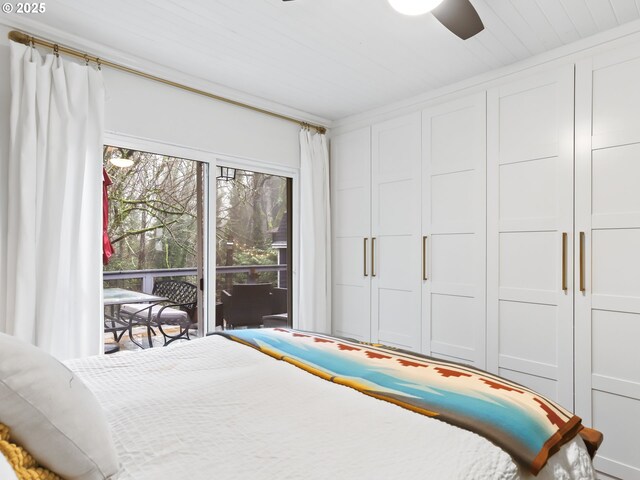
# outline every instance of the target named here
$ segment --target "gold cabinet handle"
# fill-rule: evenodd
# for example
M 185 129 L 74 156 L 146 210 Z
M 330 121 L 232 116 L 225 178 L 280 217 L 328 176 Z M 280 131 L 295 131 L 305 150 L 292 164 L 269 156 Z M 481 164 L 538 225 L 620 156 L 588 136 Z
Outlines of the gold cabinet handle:
M 375 268 L 375 245 L 376 237 L 372 237 L 371 250 L 371 275 L 372 277 L 376 277 Z
M 363 261 L 364 277 L 368 276 L 367 269 L 367 244 L 368 238 L 365 237 L 363 240 L 364 240 L 363 245 Z
M 586 292 L 585 281 L 585 232 L 580 232 L 579 237 L 579 257 L 580 269 L 579 274 L 580 292 Z
M 422 253 L 423 261 L 422 270 L 423 280 L 428 280 L 427 271 L 427 264 L 426 266 L 427 258 L 427 248 L 426 248 L 428 236 L 424 235 L 422 241 Z
M 567 268 L 566 270 L 567 262 L 567 239 L 568 235 L 565 231 L 562 234 L 562 291 L 568 291 L 567 282 Z

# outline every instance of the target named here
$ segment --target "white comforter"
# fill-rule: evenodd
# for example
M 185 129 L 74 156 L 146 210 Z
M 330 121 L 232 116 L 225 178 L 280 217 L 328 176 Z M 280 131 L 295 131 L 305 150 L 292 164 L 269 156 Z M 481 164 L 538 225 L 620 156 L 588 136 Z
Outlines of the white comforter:
M 331 383 L 218 335 L 173 346 L 66 362 L 96 395 L 106 411 L 122 464 L 120 480 L 301 479 L 355 480 L 396 479 L 591 479 L 595 477 L 588 455 L 579 437 L 562 448 L 537 477 L 531 477 L 519 469 L 507 454 L 480 436 L 369 397 L 349 388 Z

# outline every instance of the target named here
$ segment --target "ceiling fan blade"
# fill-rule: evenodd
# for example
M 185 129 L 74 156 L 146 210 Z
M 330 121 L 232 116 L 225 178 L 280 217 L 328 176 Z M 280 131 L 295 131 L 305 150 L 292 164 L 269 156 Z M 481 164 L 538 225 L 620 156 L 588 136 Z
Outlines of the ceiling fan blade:
M 465 40 L 475 35 L 485 28 L 477 12 L 469 0 L 445 0 L 431 12 L 443 25 L 453 33 L 462 39 Z

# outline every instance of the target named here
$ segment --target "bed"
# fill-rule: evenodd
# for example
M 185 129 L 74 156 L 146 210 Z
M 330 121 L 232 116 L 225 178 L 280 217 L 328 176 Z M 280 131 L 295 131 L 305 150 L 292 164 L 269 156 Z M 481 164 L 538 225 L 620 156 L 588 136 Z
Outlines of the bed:
M 523 470 L 501 449 L 476 434 L 367 396 L 350 388 L 332 383 L 220 335 L 213 336 L 170 347 L 66 362 L 68 367 L 79 376 L 96 396 L 106 413 L 122 466 L 121 480 L 172 479 L 303 479 L 374 479 L 378 478 L 493 479 L 538 478 L 595 479 L 590 458 L 580 437 L 576 437 L 555 454 L 536 478 Z

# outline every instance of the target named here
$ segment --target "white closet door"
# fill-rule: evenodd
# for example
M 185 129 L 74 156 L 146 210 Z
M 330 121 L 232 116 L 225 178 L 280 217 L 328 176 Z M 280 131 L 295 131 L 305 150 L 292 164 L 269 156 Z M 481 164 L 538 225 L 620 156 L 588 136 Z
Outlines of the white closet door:
M 371 341 L 370 255 L 370 239 L 371 179 L 370 172 L 371 152 L 371 141 L 370 128 L 368 127 L 331 138 L 331 174 L 333 243 L 332 248 L 333 289 L 332 294 L 332 321 L 334 334 L 364 341 Z
M 583 291 L 576 292 L 576 410 L 586 423 L 603 432 L 604 440 L 595 461 L 596 468 L 610 475 L 626 479 L 640 479 L 640 465 L 638 433 L 640 429 L 640 90 L 640 54 L 636 45 L 627 50 L 619 50 L 578 64 L 576 88 L 576 262 L 576 289 L 580 290 L 581 273 Z M 583 270 L 580 264 L 580 232 L 584 232 L 583 251 Z
M 421 349 L 421 324 L 420 320 L 421 302 L 420 280 L 421 268 L 420 216 L 421 202 L 420 192 L 421 144 L 420 112 L 374 125 L 372 131 L 372 243 L 373 251 L 371 272 L 372 276 L 372 337 L 374 341 L 416 351 Z
M 480 368 L 485 368 L 486 202 L 486 97 L 485 92 L 424 110 L 422 120 L 423 139 L 422 220 L 423 261 L 422 284 L 423 352 L 439 357 L 468 363 Z
M 487 99 L 488 162 L 487 166 L 488 216 L 487 314 L 488 318 L 487 358 L 489 370 L 534 389 L 559 402 L 568 409 L 573 410 L 573 284 L 572 280 L 573 218 L 573 162 L 574 69 L 572 65 L 490 90 Z

